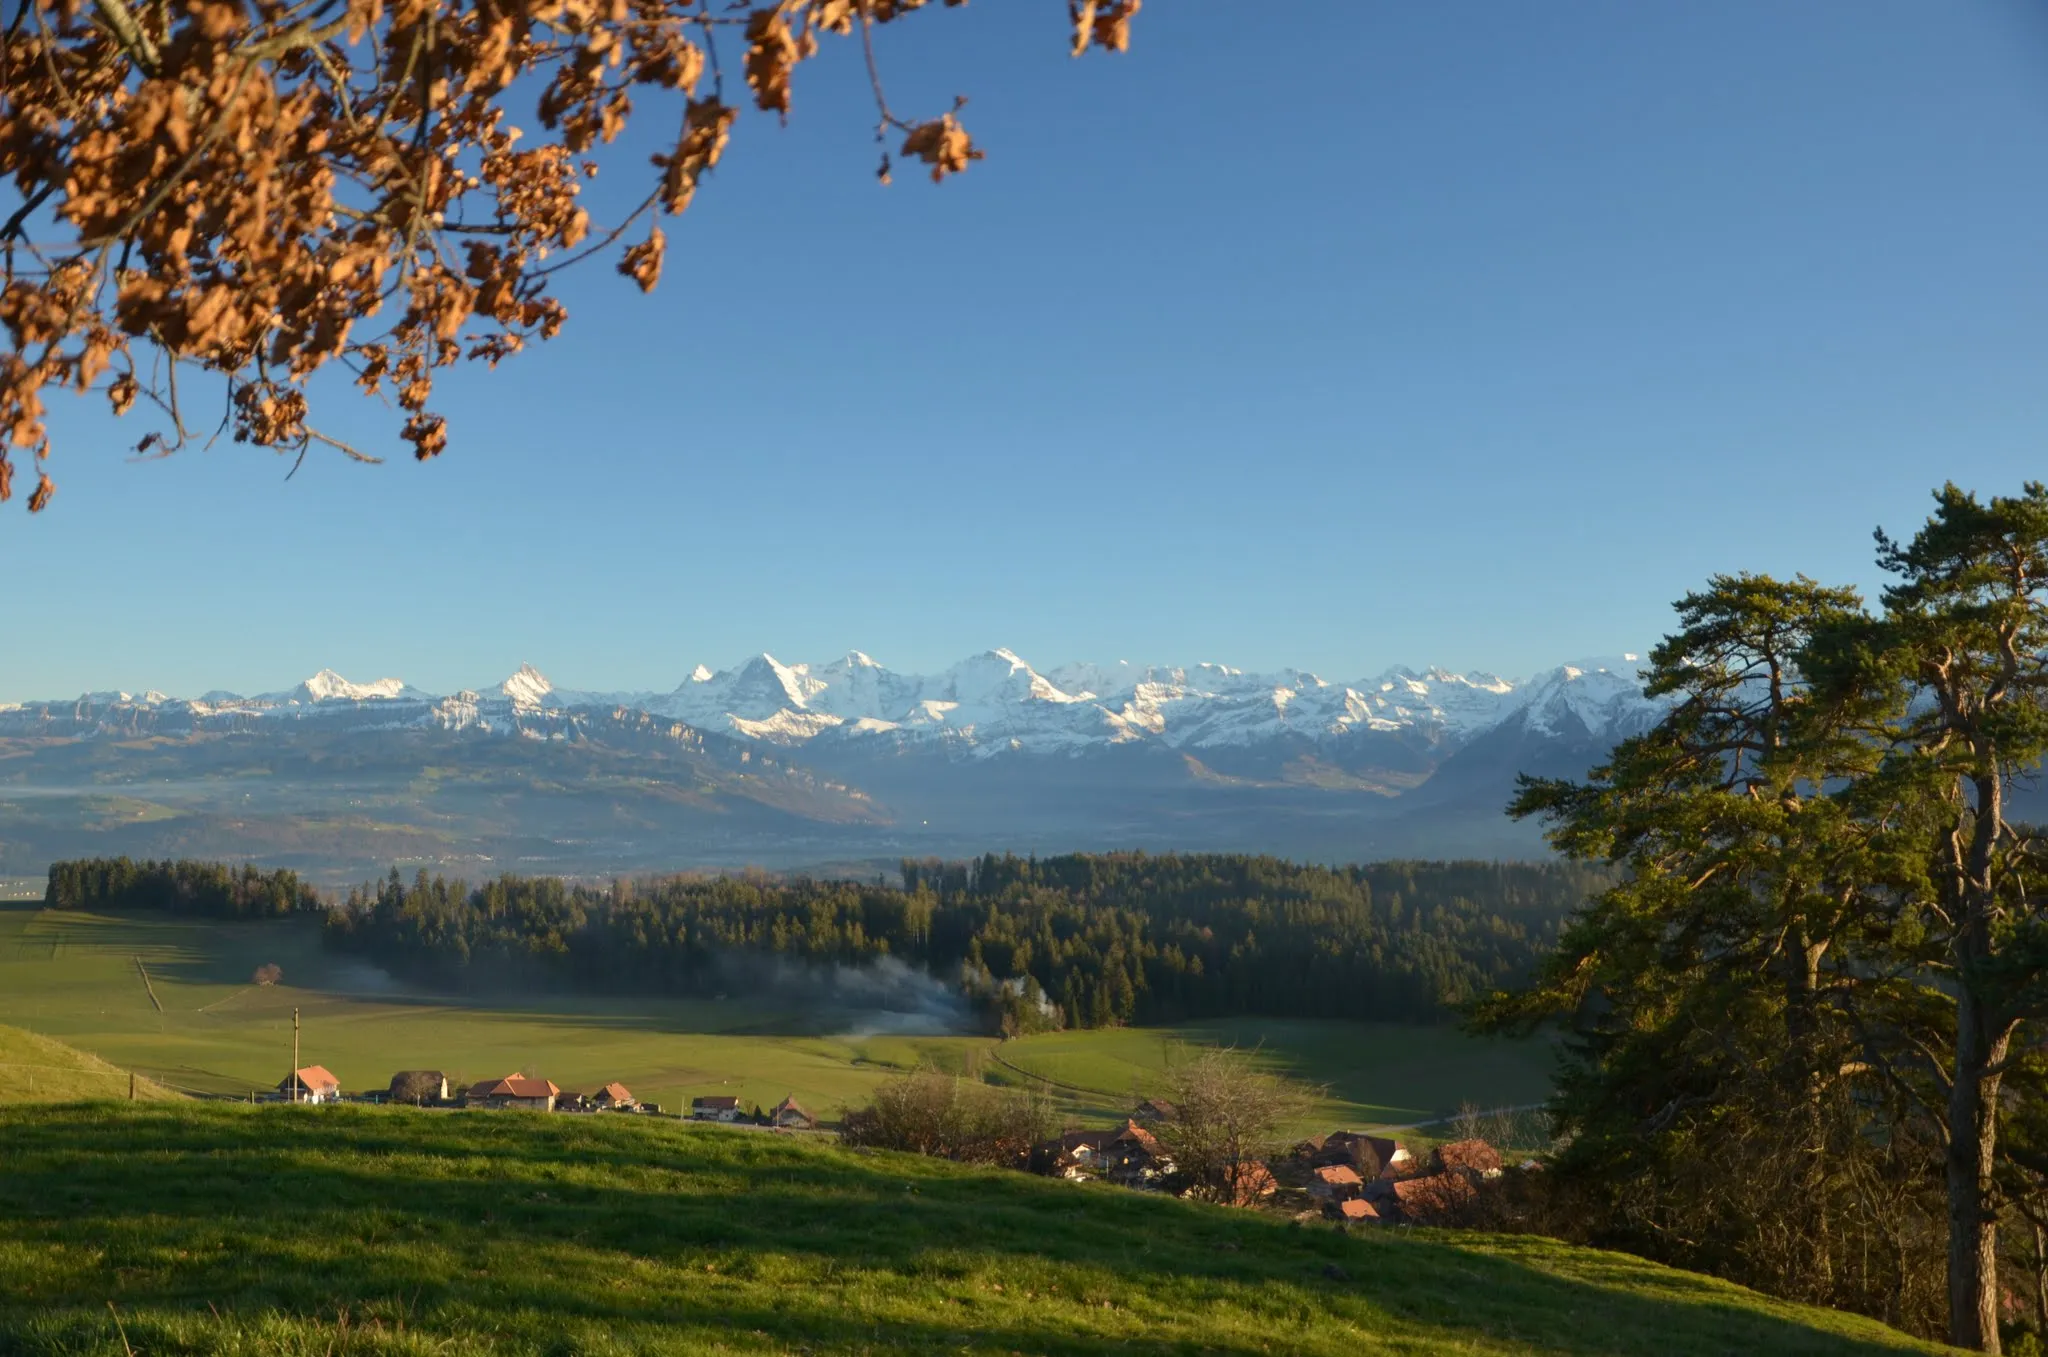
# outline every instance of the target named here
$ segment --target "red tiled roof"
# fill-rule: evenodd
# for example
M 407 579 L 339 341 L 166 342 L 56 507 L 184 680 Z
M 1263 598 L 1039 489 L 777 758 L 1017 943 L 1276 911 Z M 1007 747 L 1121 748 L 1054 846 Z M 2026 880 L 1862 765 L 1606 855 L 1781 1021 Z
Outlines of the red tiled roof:
M 1127 1120 L 1126 1124 L 1107 1139 L 1106 1143 L 1112 1144 L 1123 1141 L 1133 1142 L 1151 1154 L 1158 1155 L 1161 1147 L 1155 1135 L 1132 1120 Z
M 793 1112 L 806 1118 L 810 1117 L 808 1112 L 794 1099 L 793 1095 L 789 1095 L 772 1110 L 772 1115 L 779 1115 L 785 1112 Z
M 1362 1198 L 1354 1198 L 1335 1203 L 1335 1211 L 1340 1218 L 1346 1220 L 1370 1221 L 1379 1220 L 1379 1214 L 1369 1202 Z
M 1340 1164 L 1320 1167 L 1314 1171 L 1314 1177 L 1322 1183 L 1333 1186 L 1356 1186 L 1362 1183 L 1360 1176 L 1349 1166 Z
M 1468 1178 L 1461 1174 L 1449 1173 L 1422 1176 L 1397 1180 L 1392 1183 L 1392 1192 L 1403 1217 L 1412 1223 L 1425 1223 L 1433 1218 L 1452 1211 L 1470 1201 L 1476 1194 L 1476 1190 Z
M 558 1096 L 561 1090 L 551 1082 L 544 1079 L 530 1078 L 518 1072 L 472 1090 L 474 1095 L 487 1097 L 546 1098 Z
M 633 1096 L 623 1083 L 613 1082 L 607 1084 L 600 1092 L 600 1096 L 609 1098 L 612 1102 L 634 1102 Z
M 1498 1172 L 1502 1167 L 1502 1159 L 1498 1150 L 1482 1139 L 1469 1139 L 1439 1146 L 1432 1157 L 1440 1170 L 1472 1173 L 1482 1175 Z
M 1277 1183 L 1267 1166 L 1262 1162 L 1253 1160 L 1237 1165 L 1232 1184 L 1232 1196 L 1235 1204 L 1248 1205 L 1277 1191 Z
M 338 1090 L 338 1079 L 321 1065 L 313 1065 L 297 1070 L 279 1084 L 280 1089 L 290 1089 L 296 1079 L 299 1086 L 308 1091 Z

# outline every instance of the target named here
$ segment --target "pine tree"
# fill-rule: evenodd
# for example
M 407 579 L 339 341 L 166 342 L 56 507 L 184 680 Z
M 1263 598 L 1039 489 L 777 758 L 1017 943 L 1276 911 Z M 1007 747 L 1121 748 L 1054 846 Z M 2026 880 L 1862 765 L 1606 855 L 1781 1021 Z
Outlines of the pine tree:
M 1864 793 L 1867 809 L 1923 868 L 1913 888 L 1899 891 L 1891 934 L 1901 975 L 1888 1063 L 1903 1090 L 1926 1097 L 1943 1124 L 1949 1224 L 1948 1275 L 1951 1343 L 1987 1352 L 1999 1351 L 1996 1192 L 2001 1090 L 2021 1023 L 2048 1015 L 2048 902 L 2037 883 L 2045 848 L 2042 834 L 2010 823 L 2008 792 L 2048 754 L 2048 487 L 2030 482 L 2018 497 L 1993 497 L 1988 504 L 1950 484 L 1936 494 L 1936 513 L 1903 545 L 1879 533 L 1880 564 L 1898 580 L 1884 592 L 1885 616 L 1839 629 L 1816 647 L 1815 666 L 1844 707 L 1860 704 L 1878 716 L 1889 754 Z M 1946 1014 L 1940 1028 L 1925 1027 L 1926 1016 Z

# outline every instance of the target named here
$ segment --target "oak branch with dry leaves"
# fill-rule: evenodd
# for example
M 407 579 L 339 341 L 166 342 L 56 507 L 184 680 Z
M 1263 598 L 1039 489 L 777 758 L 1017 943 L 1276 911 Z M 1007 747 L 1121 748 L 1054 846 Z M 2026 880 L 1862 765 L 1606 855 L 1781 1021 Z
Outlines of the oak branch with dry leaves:
M 14 0 L 0 44 L 0 237 L 0 314 L 13 346 L 0 362 L 0 502 L 12 497 L 15 458 L 29 458 L 38 477 L 26 505 L 39 512 L 51 498 L 46 398 L 59 389 L 103 394 L 118 415 L 145 404 L 156 416 L 136 452 L 159 455 L 223 435 L 301 459 L 317 445 L 363 461 L 377 460 L 309 423 L 308 381 L 339 362 L 364 392 L 396 402 L 405 443 L 423 460 L 447 446 L 446 421 L 429 409 L 436 370 L 470 359 L 494 365 L 562 328 L 567 312 L 549 289 L 562 267 L 605 253 L 645 291 L 661 274 L 665 239 L 656 219 L 683 212 L 724 151 L 743 102 L 787 118 L 794 70 L 835 40 L 859 45 L 873 88 L 885 183 L 891 142 L 939 181 L 982 157 L 953 108 L 912 120 L 890 110 L 876 62 L 875 30 L 927 7 L 927 0 L 786 0 L 758 7 L 691 0 Z M 634 113 L 667 119 L 674 145 L 654 157 L 646 194 L 623 221 L 597 226 L 577 200 Z M 1067 11 L 1074 50 L 1126 51 L 1139 0 L 1076 0 Z

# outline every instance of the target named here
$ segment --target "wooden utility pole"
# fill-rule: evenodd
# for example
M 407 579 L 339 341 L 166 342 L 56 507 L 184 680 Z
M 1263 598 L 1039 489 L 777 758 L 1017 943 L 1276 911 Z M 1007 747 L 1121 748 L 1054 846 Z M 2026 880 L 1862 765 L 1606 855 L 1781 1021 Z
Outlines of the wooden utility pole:
M 300 1056 L 300 1019 L 299 1010 L 296 1006 L 293 1011 L 293 1033 L 291 1086 L 292 1090 L 292 1102 L 297 1103 L 300 1099 L 300 1086 L 297 1074 Z
M 129 1091 L 128 1096 L 130 1101 L 136 1100 L 136 1076 L 134 1072 L 130 1070 L 129 1077 Z

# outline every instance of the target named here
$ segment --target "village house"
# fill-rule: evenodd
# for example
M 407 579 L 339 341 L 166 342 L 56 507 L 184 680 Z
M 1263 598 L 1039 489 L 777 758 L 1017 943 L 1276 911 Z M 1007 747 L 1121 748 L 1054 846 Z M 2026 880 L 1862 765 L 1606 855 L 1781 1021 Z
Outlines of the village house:
M 1471 1179 L 1456 1173 L 1433 1173 L 1389 1181 L 1378 1202 L 1381 1215 L 1409 1224 L 1449 1223 L 1456 1213 L 1470 1202 L 1478 1192 Z
M 1125 1125 L 1110 1135 L 1092 1155 L 1094 1163 L 1105 1179 L 1126 1186 L 1148 1186 L 1174 1171 L 1174 1164 L 1155 1135 L 1131 1119 Z
M 635 1110 L 638 1105 L 637 1101 L 628 1089 L 621 1083 L 615 1081 L 606 1085 L 589 1098 L 589 1102 L 599 1110 L 630 1111 Z
M 467 1105 L 473 1107 L 546 1111 L 553 1111 L 561 1090 L 550 1081 L 515 1073 L 506 1077 L 472 1086 L 467 1095 Z
M 1503 1171 L 1502 1156 L 1496 1148 L 1484 1140 L 1468 1139 L 1439 1146 L 1431 1155 L 1430 1164 L 1433 1171 L 1439 1173 L 1456 1173 L 1471 1179 L 1491 1180 L 1500 1177 Z
M 296 1070 L 279 1083 L 276 1090 L 289 1101 L 320 1104 L 340 1101 L 340 1090 L 337 1078 L 323 1066 L 313 1065 Z
M 1324 1201 L 1341 1201 L 1361 1196 L 1365 1183 L 1359 1173 L 1347 1164 L 1331 1164 L 1315 1168 L 1310 1175 L 1308 1191 L 1311 1196 Z
M 1502 1163 L 1498 1150 L 1483 1140 L 1471 1139 L 1439 1146 L 1419 1172 L 1387 1175 L 1371 1183 L 1366 1190 L 1381 1218 L 1411 1224 L 1454 1224 L 1480 1191 L 1480 1184 L 1501 1177 Z
M 1097 1152 L 1114 1132 L 1109 1130 L 1080 1130 L 1067 1132 L 1058 1137 L 1042 1141 L 1033 1147 L 1028 1166 L 1032 1172 L 1073 1180 L 1081 1180 L 1089 1177 L 1094 1167 Z
M 1132 1119 L 1142 1124 L 1149 1125 L 1174 1121 L 1176 1114 L 1174 1105 L 1164 1100 L 1149 1098 L 1141 1102 L 1132 1113 Z
M 1370 1202 L 1360 1196 L 1348 1199 L 1328 1201 L 1325 1205 L 1325 1214 L 1331 1218 L 1345 1223 L 1379 1223 L 1383 1218 Z
M 737 1097 L 722 1095 L 699 1096 L 692 1100 L 691 1119 L 731 1123 L 738 1121 L 741 1115 L 740 1101 Z
M 816 1130 L 817 1120 L 803 1108 L 792 1096 L 787 1096 L 769 1113 L 769 1124 L 777 1128 L 796 1130 Z
M 1364 1181 L 1403 1172 L 1413 1165 L 1413 1155 L 1394 1139 L 1338 1130 L 1324 1136 L 1312 1137 L 1296 1146 L 1296 1155 L 1314 1167 L 1345 1165 L 1355 1170 Z
M 1251 1160 L 1238 1165 L 1229 1175 L 1229 1193 L 1225 1204 L 1249 1208 L 1277 1191 L 1278 1183 L 1267 1165 L 1261 1161 Z

